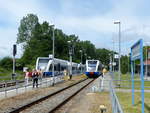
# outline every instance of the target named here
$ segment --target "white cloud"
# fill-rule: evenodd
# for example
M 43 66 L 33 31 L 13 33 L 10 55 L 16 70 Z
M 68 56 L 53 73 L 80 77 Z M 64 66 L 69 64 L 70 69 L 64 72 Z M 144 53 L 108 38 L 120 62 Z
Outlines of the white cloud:
M 55 27 L 62 29 L 65 33 L 70 34 L 74 34 L 78 35 L 81 40 L 89 40 L 95 44 L 97 48 L 98 47 L 112 48 L 112 37 L 117 37 L 118 35 L 118 29 L 117 25 L 114 25 L 113 22 L 115 20 L 120 20 L 121 22 L 122 35 L 123 48 L 129 48 L 134 42 L 140 38 L 142 38 L 146 41 L 150 41 L 150 31 L 150 19 L 149 17 L 145 18 L 141 18 L 137 14 L 137 10 L 140 6 L 141 2 L 140 0 L 123 0 L 125 1 L 112 0 L 112 9 L 105 14 L 96 15 L 92 15 L 87 17 L 82 16 L 70 15 L 66 13 L 68 7 L 71 9 L 71 6 L 70 6 L 64 7 L 69 4 L 64 5 L 66 2 L 61 1 L 61 6 L 62 4 L 63 11 L 60 13 L 55 14 L 55 10 L 44 6 L 44 5 L 39 3 L 41 3 L 41 1 L 33 0 L 0 0 L 0 15 L 1 19 L 3 19 L 7 21 L 10 25 L 10 26 L 5 27 L 0 25 L 0 53 L 2 53 L 2 56 L 11 55 L 11 49 L 10 49 L 12 46 L 16 41 L 17 28 L 18 28 L 20 20 L 24 16 L 29 13 L 32 13 L 37 14 L 41 22 L 45 20 L 50 22 L 50 24 L 53 23 L 57 26 Z M 118 42 L 118 38 L 116 38 L 115 42 Z M 5 12 L 5 14 L 1 15 L 3 14 L 1 12 Z M 7 49 L 3 49 L 3 48 L 7 48 Z

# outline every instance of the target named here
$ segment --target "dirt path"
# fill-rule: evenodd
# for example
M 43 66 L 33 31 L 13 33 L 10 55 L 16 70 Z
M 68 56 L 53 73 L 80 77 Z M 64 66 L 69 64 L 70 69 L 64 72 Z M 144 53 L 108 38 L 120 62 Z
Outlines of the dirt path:
M 79 93 L 79 94 L 66 104 L 58 111 L 54 112 L 57 113 L 100 113 L 100 111 L 99 106 L 101 105 L 105 105 L 107 108 L 107 112 L 104 113 L 111 113 L 111 104 L 110 99 L 109 92 L 92 92 L 92 88 L 95 83 L 93 83 L 93 85 L 88 87 L 84 90 Z

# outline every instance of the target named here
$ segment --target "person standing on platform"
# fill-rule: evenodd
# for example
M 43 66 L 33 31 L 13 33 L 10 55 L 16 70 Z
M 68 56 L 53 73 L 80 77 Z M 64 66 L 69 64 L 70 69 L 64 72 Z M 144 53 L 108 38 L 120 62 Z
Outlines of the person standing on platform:
M 64 69 L 64 76 L 67 76 L 67 71 L 68 70 Z
M 36 83 L 36 88 L 38 88 L 38 81 L 39 73 L 34 69 L 32 73 L 33 85 L 33 89 L 35 86 Z
M 102 73 L 103 73 L 102 76 L 103 78 L 104 76 L 107 71 L 105 68 L 103 68 Z
M 43 73 L 41 69 L 38 70 L 39 80 L 42 81 Z
M 25 73 L 25 80 L 26 86 L 28 86 L 29 80 L 29 69 L 27 69 Z
M 102 76 L 100 78 L 100 91 L 103 91 L 104 87 L 104 78 L 105 74 L 107 71 L 104 67 L 102 71 Z

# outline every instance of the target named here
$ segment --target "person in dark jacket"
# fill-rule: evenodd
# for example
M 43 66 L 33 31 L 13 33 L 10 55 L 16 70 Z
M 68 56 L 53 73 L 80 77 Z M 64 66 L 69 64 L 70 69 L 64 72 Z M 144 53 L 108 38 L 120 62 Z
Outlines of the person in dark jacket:
M 36 88 L 38 88 L 38 76 L 39 76 L 38 72 L 34 69 L 32 73 L 33 85 L 33 89 L 35 86 L 36 83 Z

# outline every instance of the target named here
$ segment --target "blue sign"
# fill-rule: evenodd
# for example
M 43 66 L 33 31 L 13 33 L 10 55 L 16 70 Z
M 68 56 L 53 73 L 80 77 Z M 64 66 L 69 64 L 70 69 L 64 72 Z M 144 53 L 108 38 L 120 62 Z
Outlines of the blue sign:
M 141 39 L 135 43 L 131 48 L 131 64 L 132 78 L 132 105 L 134 105 L 134 73 L 135 69 L 134 71 L 135 67 L 134 69 L 135 65 L 134 67 L 135 61 L 136 60 L 140 60 L 140 70 L 141 84 L 141 94 L 142 106 L 141 110 L 142 108 L 142 113 L 144 113 L 144 81 L 143 66 L 143 40 Z

